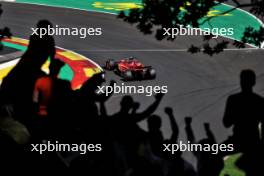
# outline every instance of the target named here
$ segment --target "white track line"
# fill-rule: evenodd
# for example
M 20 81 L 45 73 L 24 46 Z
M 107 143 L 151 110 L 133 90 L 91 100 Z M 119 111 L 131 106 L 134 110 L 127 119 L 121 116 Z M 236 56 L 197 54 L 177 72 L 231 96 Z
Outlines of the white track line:
M 248 14 L 248 15 L 253 17 L 255 19 L 260 23 L 262 27 L 264 27 L 264 23 L 258 18 L 256 16 L 245 10 L 240 8 L 236 8 L 239 10 L 243 12 Z M 230 7 L 235 8 L 234 6 L 228 4 L 222 3 L 222 4 Z M 264 42 L 262 42 L 261 47 L 262 48 L 264 48 Z
M 102 71 L 103 71 L 103 68 L 98 64 L 92 60 L 85 56 L 77 53 L 71 50 L 66 49 L 61 47 L 56 46 L 56 48 L 66 51 L 68 51 L 72 52 L 72 53 L 77 55 L 85 59 L 93 64 L 97 67 Z M 21 58 L 17 58 L 17 59 L 3 63 L 4 64 L 0 64 L 0 70 L 10 67 L 15 66 L 18 62 L 20 59 Z M 0 83 L 1 85 L 1 81 L 0 79 Z
M 21 58 L 19 58 L 8 62 L 6 62 L 0 65 L 0 70 L 8 67 L 15 66 L 13 65 L 17 64 L 20 59 Z
M 96 52 L 186 52 L 190 49 L 97 49 L 93 50 L 87 49 L 88 50 L 82 49 L 72 49 L 75 51 L 79 51 Z M 264 50 L 264 49 L 260 48 L 230 48 L 228 49 L 224 49 L 224 51 L 243 51 L 260 50 Z M 203 51 L 202 49 L 201 51 Z
M 66 49 L 58 46 L 56 46 L 56 48 L 64 50 L 69 51 L 87 60 L 93 64 L 97 67 L 102 71 L 103 71 L 103 68 L 98 64 L 92 60 L 85 56 L 75 52 L 71 50 Z
M 185 52 L 189 50 L 187 49 L 129 49 L 111 50 L 81 50 L 77 49 L 74 51 L 81 51 L 100 52 Z M 98 13 L 107 13 L 105 14 L 117 15 L 114 13 L 102 11 L 88 10 L 78 8 L 66 7 L 59 7 L 61 6 L 43 4 L 33 3 L 16 2 L 13 0 L 5 0 L 9 2 L 14 2 L 20 4 L 31 4 L 43 6 L 60 8 L 62 9 L 66 9 L 66 8 L 78 10 L 82 11 L 86 11 Z M 250 46 L 254 48 L 238 48 L 224 49 L 224 51 L 245 51 L 256 50 L 260 50 L 260 49 L 253 45 L 246 43 Z M 264 27 L 264 23 L 262 21 L 252 14 L 242 9 L 238 8 L 237 9 L 246 13 L 254 18 Z M 88 60 L 94 64 L 99 68 L 102 69 L 99 65 L 90 59 L 84 56 Z M 224 3 L 222 3 L 223 5 L 228 6 L 233 8 L 235 7 Z M 235 40 L 234 38 L 226 36 L 221 36 L 223 37 Z M 261 47 L 263 48 L 264 46 L 264 41 Z M 77 53 L 71 50 L 73 52 L 78 55 L 81 55 Z M 65 48 L 57 47 L 63 49 Z
M 64 9 L 71 9 L 83 11 L 88 12 L 86 11 L 90 12 L 99 13 L 104 13 L 114 15 L 118 15 L 115 13 L 108 12 L 97 10 L 88 10 L 79 8 L 71 7 L 66 6 L 64 7 L 53 5 L 43 4 L 39 3 L 35 3 L 29 2 L 31 3 L 25 2 L 21 2 L 11 1 L 18 4 L 29 4 L 42 6 L 51 7 L 59 8 Z
M 14 3 L 23 4 L 30 4 L 44 6 L 50 7 L 54 7 L 64 9 L 68 9 L 66 8 L 71 9 L 78 10 L 87 12 L 87 11 L 89 12 L 102 13 L 114 15 L 118 15 L 115 13 L 108 12 L 97 10 L 90 10 L 78 8 L 68 7 L 64 7 L 53 5 L 33 3 L 22 2 L 18 2 L 14 1 Z M 255 16 L 244 10 L 239 8 L 237 8 L 238 10 L 246 12 L 248 14 L 253 17 L 257 20 L 263 25 L 263 22 Z M 237 41 L 241 41 L 228 36 L 220 36 L 222 37 L 230 39 Z M 252 47 L 257 48 L 259 48 L 251 44 L 247 43 L 244 43 Z M 235 7 L 224 3 L 220 3 L 222 4 L 230 7 Z M 261 46 L 262 49 L 264 46 L 264 41 Z M 203 32 L 204 30 L 200 28 Z

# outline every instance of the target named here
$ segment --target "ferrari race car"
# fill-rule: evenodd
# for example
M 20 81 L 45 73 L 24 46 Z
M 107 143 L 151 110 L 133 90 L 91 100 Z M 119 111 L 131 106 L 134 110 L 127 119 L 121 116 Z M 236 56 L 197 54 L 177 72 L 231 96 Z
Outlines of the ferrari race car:
M 139 61 L 133 57 L 129 57 L 131 58 L 125 58 L 118 61 L 115 61 L 111 59 L 107 60 L 105 64 L 105 69 L 108 70 L 113 71 L 117 74 L 124 78 L 124 80 L 128 81 L 131 80 L 140 80 L 151 79 L 155 79 L 156 75 L 156 71 L 150 66 L 145 66 Z

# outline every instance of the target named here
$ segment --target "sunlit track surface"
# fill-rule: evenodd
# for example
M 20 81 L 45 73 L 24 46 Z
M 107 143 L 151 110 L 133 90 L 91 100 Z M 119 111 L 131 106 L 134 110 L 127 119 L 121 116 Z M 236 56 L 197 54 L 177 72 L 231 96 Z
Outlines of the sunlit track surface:
M 168 119 L 164 113 L 164 107 L 169 106 L 174 108 L 175 116 L 180 128 L 180 139 L 185 140 L 184 129 L 184 116 L 192 116 L 194 119 L 194 132 L 198 139 L 204 137 L 203 122 L 210 122 L 210 123 L 219 143 L 229 134 L 224 128 L 222 124 L 222 117 L 224 112 L 225 102 L 228 95 L 239 91 L 239 74 L 242 69 L 249 68 L 255 70 L 258 76 L 256 91 L 264 96 L 264 71 L 263 50 L 242 50 L 226 51 L 216 56 L 212 57 L 202 54 L 197 54 L 193 55 L 183 51 L 179 52 L 178 49 L 185 49 L 189 47 L 191 43 L 198 44 L 203 40 L 199 37 L 179 37 L 174 43 L 166 41 L 160 42 L 155 40 L 153 36 L 145 36 L 137 31 L 134 27 L 119 20 L 113 15 L 91 12 L 31 5 L 7 3 L 2 3 L 4 12 L 1 21 L 1 25 L 10 27 L 14 35 L 23 38 L 28 38 L 31 32 L 30 28 L 34 26 L 39 19 L 48 19 L 53 23 L 61 26 L 74 27 L 102 27 L 104 35 L 95 37 L 89 37 L 85 39 L 80 39 L 76 36 L 72 37 L 56 37 L 56 45 L 69 49 L 84 55 L 90 58 L 99 64 L 103 64 L 106 59 L 111 58 L 116 59 L 129 56 L 134 56 L 147 65 L 152 65 L 157 71 L 157 79 L 153 81 L 148 81 L 130 82 L 125 84 L 132 85 L 168 85 L 168 91 L 156 113 L 162 117 L 163 121 L 163 131 L 167 138 L 171 133 L 170 127 L 168 123 Z M 107 108 L 110 114 L 119 111 L 119 103 L 122 96 L 116 95 L 107 102 Z M 153 97 L 148 97 L 140 95 L 133 95 L 134 99 L 141 103 L 141 111 L 153 101 Z M 107 81 L 113 79 L 121 83 L 120 78 L 111 72 L 106 72 Z M 193 160 L 187 152 L 186 157 Z M 145 128 L 145 122 L 141 125 Z M 164 51 L 166 50 L 176 50 L 174 51 Z

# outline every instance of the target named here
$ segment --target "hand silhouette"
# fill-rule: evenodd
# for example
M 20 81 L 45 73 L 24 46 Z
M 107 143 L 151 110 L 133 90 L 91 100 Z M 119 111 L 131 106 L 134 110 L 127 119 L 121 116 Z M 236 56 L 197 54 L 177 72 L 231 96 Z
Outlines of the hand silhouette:
M 166 107 L 165 109 L 165 113 L 169 115 L 172 115 L 173 113 L 173 109 L 169 107 Z
M 192 118 L 190 117 L 185 117 L 185 121 L 186 125 L 190 125 L 192 122 Z
M 209 131 L 210 129 L 210 124 L 208 123 L 204 123 L 204 127 L 206 131 Z
M 157 100 L 161 100 L 163 98 L 164 94 L 163 93 L 159 93 L 155 95 L 155 99 Z
M 138 109 L 140 106 L 141 105 L 137 102 L 134 102 L 133 107 L 134 110 Z

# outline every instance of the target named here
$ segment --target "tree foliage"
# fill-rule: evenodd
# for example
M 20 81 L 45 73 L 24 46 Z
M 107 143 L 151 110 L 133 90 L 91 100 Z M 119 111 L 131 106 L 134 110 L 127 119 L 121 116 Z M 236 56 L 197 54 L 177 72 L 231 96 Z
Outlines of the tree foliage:
M 198 27 L 204 23 L 209 21 L 215 16 L 204 18 L 212 8 L 222 3 L 227 3 L 227 2 L 235 4 L 234 8 L 231 9 L 222 13 L 222 15 L 229 13 L 234 10 L 238 8 L 248 7 L 250 12 L 259 17 L 264 17 L 264 0 L 248 0 L 248 3 L 242 3 L 238 0 L 220 0 L 216 1 L 210 0 L 143 0 L 143 8 L 133 9 L 127 14 L 125 12 L 121 12 L 118 17 L 131 24 L 135 24 L 139 30 L 145 34 L 151 34 L 154 32 L 157 40 L 176 40 L 170 36 L 163 35 L 164 33 L 163 28 L 179 28 L 181 25 L 187 27 L 189 26 L 194 27 Z M 225 40 L 214 39 L 212 34 L 212 36 L 204 36 L 204 43 L 201 44 L 201 46 L 197 46 L 191 45 L 188 51 L 192 53 L 203 52 L 211 55 L 219 53 L 228 47 L 229 42 Z M 260 47 L 262 42 L 264 41 L 264 29 L 262 26 L 260 29 L 256 30 L 251 27 L 245 29 L 243 38 L 239 41 L 235 41 L 231 44 L 239 48 L 245 47 L 244 43 L 248 43 L 253 44 Z

